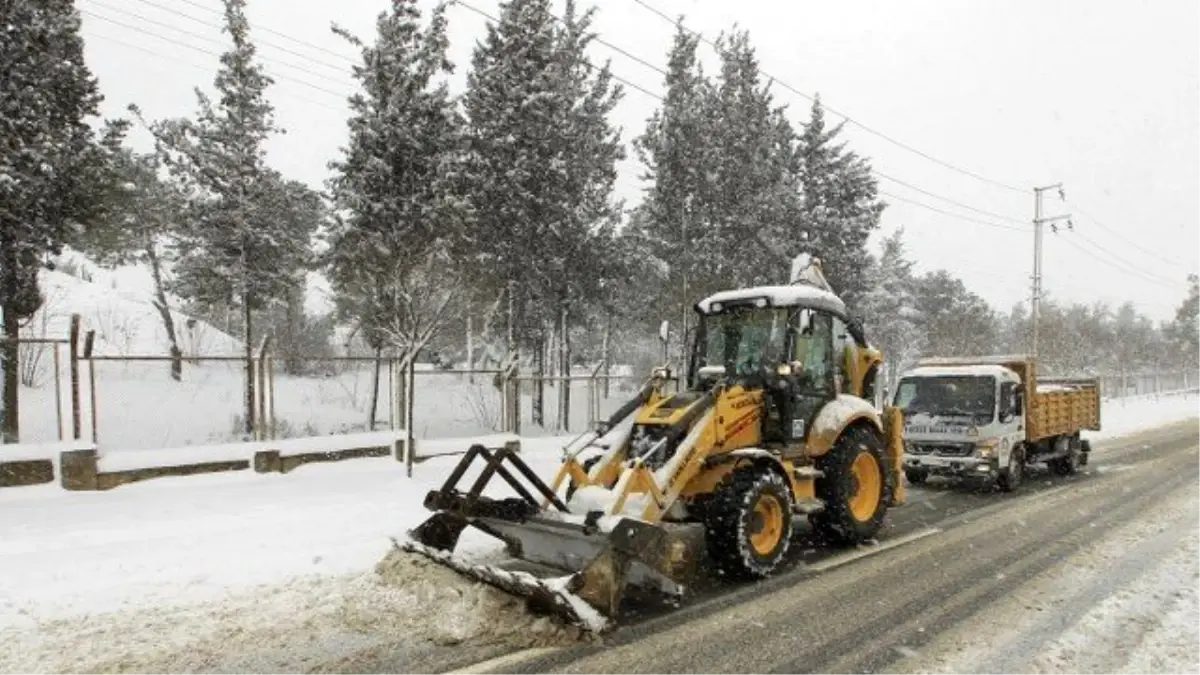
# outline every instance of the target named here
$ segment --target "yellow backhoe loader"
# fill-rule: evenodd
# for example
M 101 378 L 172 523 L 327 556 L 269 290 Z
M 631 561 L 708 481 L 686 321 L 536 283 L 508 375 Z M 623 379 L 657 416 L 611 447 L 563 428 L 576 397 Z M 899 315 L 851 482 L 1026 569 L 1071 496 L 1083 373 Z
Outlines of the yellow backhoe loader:
M 695 305 L 698 321 L 684 387 L 669 393 L 670 371 L 658 367 L 634 399 L 565 450 L 565 460 L 548 485 L 515 452 L 472 446 L 442 487 L 427 494 L 424 505 L 435 513 L 399 546 L 423 554 L 474 578 L 528 598 L 532 606 L 555 612 L 586 629 L 601 630 L 613 625 L 627 587 L 636 586 L 681 596 L 699 574 L 712 573 L 750 579 L 768 577 L 785 560 L 797 518 L 805 518 L 829 544 L 854 544 L 876 536 L 888 509 L 904 501 L 902 421 L 895 407 L 879 412 L 872 400 L 881 354 L 870 346 L 824 278 L 815 258 L 786 284 L 718 292 Z M 502 564 L 472 564 L 452 554 L 460 535 L 468 525 L 505 541 L 511 560 Z M 495 475 L 508 482 L 517 497 L 491 498 L 482 493 Z M 470 466 L 479 463 L 483 469 L 466 492 L 458 487 Z

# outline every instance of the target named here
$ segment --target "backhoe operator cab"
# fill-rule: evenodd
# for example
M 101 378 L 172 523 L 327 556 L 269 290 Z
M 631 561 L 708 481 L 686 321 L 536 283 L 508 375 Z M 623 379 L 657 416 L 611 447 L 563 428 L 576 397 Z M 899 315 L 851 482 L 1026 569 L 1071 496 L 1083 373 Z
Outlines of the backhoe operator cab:
M 762 441 L 764 445 L 795 448 L 791 455 L 800 450 L 824 405 L 844 395 L 874 401 L 875 381 L 881 358 L 879 351 L 869 347 L 856 321 L 849 319 L 842 301 L 830 291 L 803 285 L 754 287 L 716 294 L 695 305 L 699 320 L 688 369 L 688 391 L 704 391 L 723 378 L 726 385 L 764 392 L 766 413 L 762 421 Z

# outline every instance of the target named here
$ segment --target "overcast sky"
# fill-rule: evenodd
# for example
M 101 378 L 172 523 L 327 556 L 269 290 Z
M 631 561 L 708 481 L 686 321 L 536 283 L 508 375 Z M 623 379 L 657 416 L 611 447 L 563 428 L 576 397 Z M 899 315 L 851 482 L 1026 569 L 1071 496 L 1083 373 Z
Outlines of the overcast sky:
M 1047 193 L 1046 214 L 1073 213 L 1074 232 L 1046 233 L 1045 290 L 1053 297 L 1075 301 L 1133 302 L 1155 319 L 1168 319 L 1185 294 L 1185 276 L 1200 267 L 1200 95 L 1197 39 L 1200 17 L 1195 0 L 1053 1 L 1015 0 L 795 1 L 643 0 L 711 39 L 735 24 L 749 30 L 764 72 L 775 78 L 777 100 L 788 105 L 796 124 L 808 117 L 809 95 L 819 93 L 827 107 L 851 118 L 844 133 L 851 146 L 889 178 L 879 181 L 890 205 L 883 217 L 884 233 L 903 225 L 911 254 L 920 270 L 949 269 L 1002 311 L 1028 298 L 1033 252 L 1033 186 L 1064 182 L 1067 204 Z M 346 95 L 354 89 L 349 70 L 355 54 L 328 29 L 333 21 L 370 40 L 385 0 L 249 0 L 249 17 L 267 69 L 277 80 L 269 94 L 287 134 L 272 141 L 269 160 L 286 175 L 320 188 L 345 137 Z M 209 88 L 223 46 L 219 0 L 80 0 L 87 57 L 106 97 L 104 113 L 117 116 L 133 101 L 151 118 L 188 115 L 195 110 L 194 86 Z M 634 0 L 603 0 L 595 24 L 601 39 L 657 66 L 664 66 L 674 26 Z M 449 10 L 452 59 L 458 67 L 452 86 L 461 91 L 470 55 L 488 20 L 460 3 Z M 595 61 L 609 60 L 617 76 L 656 95 L 662 92 L 662 74 L 599 43 L 591 50 Z M 630 87 L 614 119 L 628 141 L 638 134 L 659 101 Z M 619 191 L 630 207 L 641 199 L 640 167 L 631 154 L 622 168 Z M 473 8 L 497 16 L 498 0 L 465 0 Z M 716 55 L 703 44 L 700 51 L 712 73 Z M 144 133 L 134 141 L 147 148 Z

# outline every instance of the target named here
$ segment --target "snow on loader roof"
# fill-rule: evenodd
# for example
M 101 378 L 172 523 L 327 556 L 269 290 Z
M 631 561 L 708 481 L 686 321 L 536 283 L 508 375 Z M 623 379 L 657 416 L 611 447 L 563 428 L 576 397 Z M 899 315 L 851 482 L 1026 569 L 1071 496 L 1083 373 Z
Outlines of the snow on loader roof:
M 704 314 L 720 311 L 720 305 L 724 303 L 750 301 L 762 299 L 771 307 L 809 307 L 821 309 L 845 316 L 847 312 L 843 302 L 834 291 L 823 274 L 821 260 L 808 254 L 800 254 L 793 259 L 788 285 L 770 285 L 722 291 L 714 294 L 697 303 L 696 308 Z

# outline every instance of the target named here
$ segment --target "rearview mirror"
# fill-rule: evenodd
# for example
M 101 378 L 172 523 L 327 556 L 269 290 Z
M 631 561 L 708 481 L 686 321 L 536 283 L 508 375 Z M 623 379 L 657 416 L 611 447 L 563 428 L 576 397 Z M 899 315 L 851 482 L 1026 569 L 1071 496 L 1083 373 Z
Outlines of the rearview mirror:
M 851 331 L 859 334 L 863 334 L 863 318 L 860 316 L 853 316 L 848 319 L 847 325 Z
M 669 336 L 669 332 L 670 326 L 668 320 L 663 320 L 660 325 L 659 332 L 659 338 L 662 343 L 667 343 Z

